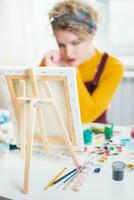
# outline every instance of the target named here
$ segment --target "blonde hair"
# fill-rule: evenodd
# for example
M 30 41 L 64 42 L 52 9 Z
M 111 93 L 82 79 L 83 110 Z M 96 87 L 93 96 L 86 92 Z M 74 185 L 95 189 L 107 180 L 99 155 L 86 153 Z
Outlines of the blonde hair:
M 57 3 L 54 7 L 49 13 L 49 19 L 50 19 L 53 30 L 54 31 L 59 29 L 66 30 L 67 30 L 73 33 L 79 37 L 80 39 L 84 39 L 86 36 L 90 34 L 93 35 L 95 34 L 97 28 L 97 24 L 99 20 L 98 13 L 87 3 L 80 0 L 65 0 L 65 1 Z

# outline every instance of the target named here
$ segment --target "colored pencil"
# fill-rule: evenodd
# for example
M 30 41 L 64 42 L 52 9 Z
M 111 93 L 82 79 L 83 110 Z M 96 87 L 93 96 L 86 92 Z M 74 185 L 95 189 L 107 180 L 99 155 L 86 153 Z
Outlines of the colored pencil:
M 80 173 L 80 170 L 79 170 L 73 175 L 75 176 L 70 177 L 69 181 L 67 183 L 63 188 L 64 191 L 76 178 L 77 178 Z
M 64 168 L 51 180 L 44 189 L 45 190 L 49 188 L 49 187 L 53 185 L 53 184 L 64 172 L 67 168 L 66 167 Z
M 76 178 L 80 175 L 82 171 L 85 167 L 86 163 L 81 167 L 79 168 L 76 174 L 73 174 L 75 175 L 71 178 L 70 179 L 67 183 L 63 188 L 64 191 Z
M 56 184 L 71 174 L 77 171 L 79 168 L 76 168 L 74 169 L 60 178 L 55 181 L 54 181 L 52 185 L 55 185 Z
M 65 184 L 77 174 L 78 170 L 74 172 L 61 183 L 62 184 L 58 186 L 57 189 L 58 189 L 63 185 Z

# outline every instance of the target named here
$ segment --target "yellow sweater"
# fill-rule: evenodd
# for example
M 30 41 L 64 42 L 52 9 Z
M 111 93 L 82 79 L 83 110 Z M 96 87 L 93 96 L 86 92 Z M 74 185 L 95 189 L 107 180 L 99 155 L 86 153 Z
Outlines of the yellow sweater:
M 98 87 L 97 87 L 92 95 L 88 92 L 84 84 L 85 81 L 89 81 L 93 80 L 97 70 L 97 68 L 101 59 L 104 53 L 97 50 L 96 49 L 96 54 L 89 60 L 88 60 L 79 66 L 78 71 L 77 79 L 78 85 L 78 91 L 80 107 L 81 116 L 82 122 L 92 122 L 94 121 L 107 109 L 110 102 L 123 76 L 123 66 L 120 61 L 115 58 L 111 56 L 109 56 L 104 68 L 104 69 L 101 75 Z
M 92 95 L 90 95 L 90 94 L 85 86 L 84 82 L 93 80 L 93 79 L 95 75 L 100 61 L 104 53 L 97 50 L 96 49 L 96 54 L 90 59 L 81 64 L 78 68 L 77 77 L 78 92 L 79 100 L 80 107 L 81 119 L 83 123 L 96 121 L 95 120 L 108 108 L 108 106 L 123 76 L 123 66 L 121 62 L 112 56 L 109 56 L 104 68 L 104 69 L 101 75 L 98 87 L 97 87 Z M 40 66 L 43 66 L 43 62 L 41 62 Z

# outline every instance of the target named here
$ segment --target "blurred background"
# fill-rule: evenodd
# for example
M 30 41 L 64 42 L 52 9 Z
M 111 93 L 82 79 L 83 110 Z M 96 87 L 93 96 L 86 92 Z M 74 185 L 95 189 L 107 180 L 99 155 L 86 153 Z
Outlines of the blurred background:
M 52 34 L 51 26 L 50 26 L 47 14 L 54 4 L 60 0 L 51 0 L 47 1 L 43 0 L 0 0 L 0 66 L 37 66 L 42 58 L 43 54 L 49 50 L 55 49 L 57 48 L 56 43 Z M 108 113 L 109 121 L 119 125 L 129 125 L 134 123 L 134 61 L 134 14 L 133 10 L 134 6 L 134 0 L 87 0 L 100 12 L 101 19 L 95 41 L 95 46 L 103 50 L 113 54 L 120 58 L 125 66 L 125 71 L 124 78 L 113 99 Z M 0 108 L 6 108 L 5 102 L 0 92 Z

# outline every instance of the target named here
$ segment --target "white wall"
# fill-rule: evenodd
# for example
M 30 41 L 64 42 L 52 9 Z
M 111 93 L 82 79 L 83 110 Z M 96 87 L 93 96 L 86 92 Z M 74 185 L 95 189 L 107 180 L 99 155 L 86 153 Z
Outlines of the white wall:
M 112 100 L 111 107 L 109 110 L 108 114 L 109 122 L 111 122 L 118 125 L 129 125 L 134 124 L 134 72 L 131 72 L 129 71 L 124 74 L 124 78 L 120 85 L 120 86 Z
M 45 5 L 43 0 L 0 0 L 0 65 L 37 65 L 39 62 L 44 52 L 50 49 L 55 48 L 56 45 L 53 38 L 48 20 L 47 13 L 50 8 L 57 0 L 53 0 L 45 1 Z

